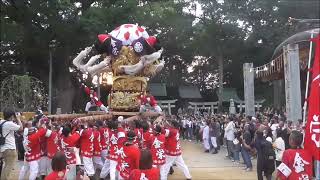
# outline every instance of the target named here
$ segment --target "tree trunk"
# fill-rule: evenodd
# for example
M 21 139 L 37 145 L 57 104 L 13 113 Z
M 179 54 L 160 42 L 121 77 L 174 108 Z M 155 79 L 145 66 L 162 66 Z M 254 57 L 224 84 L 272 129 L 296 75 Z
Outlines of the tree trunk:
M 52 62 L 54 66 L 53 73 L 53 78 L 55 82 L 56 87 L 52 88 L 56 90 L 55 96 L 56 102 L 56 108 L 51 111 L 55 113 L 57 108 L 61 108 L 63 114 L 64 113 L 72 113 L 73 109 L 72 108 L 73 101 L 75 93 L 75 88 L 72 82 L 72 76 L 70 72 L 68 70 L 69 67 L 67 61 L 69 60 L 68 57 L 70 54 L 69 48 L 65 47 L 64 49 L 59 49 L 55 52 L 56 56 L 53 56 Z
M 59 74 L 57 78 L 57 88 L 56 95 L 57 105 L 55 109 L 52 110 L 52 112 L 56 112 L 56 108 L 62 108 L 61 109 L 63 114 L 64 113 L 72 113 L 72 104 L 75 92 L 74 92 L 75 90 L 71 82 L 71 78 L 70 75 L 65 73 L 66 74 Z
M 222 109 L 223 97 L 222 95 L 223 91 L 223 56 L 221 52 L 219 52 L 219 54 L 217 58 L 218 62 L 219 74 L 219 81 L 218 98 L 218 112 L 222 112 L 223 108 Z

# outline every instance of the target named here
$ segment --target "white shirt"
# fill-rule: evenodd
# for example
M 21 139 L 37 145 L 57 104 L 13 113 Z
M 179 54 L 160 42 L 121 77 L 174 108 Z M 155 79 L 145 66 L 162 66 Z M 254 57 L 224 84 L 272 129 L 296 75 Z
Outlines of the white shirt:
M 235 134 L 235 123 L 234 125 L 233 121 L 230 121 L 227 125 L 225 129 L 225 136 L 227 140 L 232 141 L 235 139 L 234 132 Z
M 203 130 L 203 139 L 209 139 L 209 127 L 210 126 L 206 125 Z
M 187 123 L 190 129 L 192 126 L 192 121 L 190 119 Z
M 2 135 L 7 137 L 5 139 L 5 144 L 2 146 L 0 146 L 0 152 L 3 152 L 8 149 L 12 150 L 16 150 L 16 145 L 15 140 L 14 131 L 16 131 L 20 129 L 20 126 L 11 121 L 8 121 L 4 123 L 2 127 Z M 5 121 L 3 120 L 1 120 L 0 123 L 0 124 Z
M 274 145 L 275 149 L 276 159 L 278 161 L 282 161 L 282 157 L 285 150 L 285 144 L 284 140 L 280 137 L 276 139 L 273 145 Z
M 183 118 L 182 123 L 183 128 L 186 128 L 186 124 L 187 120 L 185 118 L 184 120 Z
M 272 124 L 270 128 L 272 130 L 272 134 L 274 139 L 276 138 L 276 130 L 278 129 L 279 125 L 277 122 L 276 124 Z

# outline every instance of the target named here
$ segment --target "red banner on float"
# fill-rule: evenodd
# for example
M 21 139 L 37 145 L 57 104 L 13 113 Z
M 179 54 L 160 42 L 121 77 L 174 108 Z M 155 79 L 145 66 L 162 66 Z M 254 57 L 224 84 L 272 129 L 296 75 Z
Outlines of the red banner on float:
M 315 52 L 314 61 L 312 69 L 312 74 L 310 90 L 310 94 L 308 100 L 308 105 L 309 109 L 308 112 L 308 116 L 306 125 L 305 138 L 304 143 L 305 141 L 304 148 L 307 150 L 311 153 L 315 159 L 320 160 L 320 36 L 318 35 L 317 37 L 312 39 L 312 40 L 315 44 Z

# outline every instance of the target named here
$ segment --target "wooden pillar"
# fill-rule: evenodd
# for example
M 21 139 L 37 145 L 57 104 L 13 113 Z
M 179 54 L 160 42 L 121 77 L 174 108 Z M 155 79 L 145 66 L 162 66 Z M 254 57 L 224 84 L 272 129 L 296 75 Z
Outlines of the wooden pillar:
M 287 44 L 289 45 L 283 47 L 284 57 L 284 71 L 285 83 L 286 105 L 287 119 L 296 122 L 300 119 L 302 118 L 301 97 L 300 75 L 299 54 L 299 49 L 297 44 Z
M 246 63 L 244 64 L 243 65 L 244 86 L 244 90 L 245 108 L 245 112 L 246 116 L 255 116 L 254 92 L 254 76 L 253 63 Z
M 170 116 L 171 114 L 171 104 L 172 103 L 168 102 L 168 112 Z

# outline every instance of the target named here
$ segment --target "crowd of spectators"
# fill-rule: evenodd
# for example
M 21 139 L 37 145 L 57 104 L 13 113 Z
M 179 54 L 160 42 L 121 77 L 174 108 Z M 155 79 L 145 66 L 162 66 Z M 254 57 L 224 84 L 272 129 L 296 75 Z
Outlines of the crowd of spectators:
M 218 154 L 222 146 L 226 148 L 226 158 L 230 159 L 235 165 L 243 166 L 243 169 L 248 172 L 253 170 L 252 160 L 257 159 L 257 175 L 259 180 L 262 180 L 264 175 L 267 179 L 271 179 L 273 173 L 277 167 L 281 164 L 284 151 L 290 148 L 289 137 L 292 131 L 304 133 L 304 129 L 302 119 L 295 123 L 286 118 L 285 114 L 270 108 L 267 108 L 262 111 L 257 111 L 255 116 L 246 116 L 243 114 L 216 114 L 200 113 L 196 114 L 192 113 L 182 113 L 177 115 L 181 125 L 181 134 L 183 139 L 191 141 L 201 142 L 203 145 L 205 154 L 206 153 Z M 270 161 L 265 159 L 266 154 L 270 154 L 274 156 L 274 159 Z M 240 164 L 240 159 L 242 160 Z

